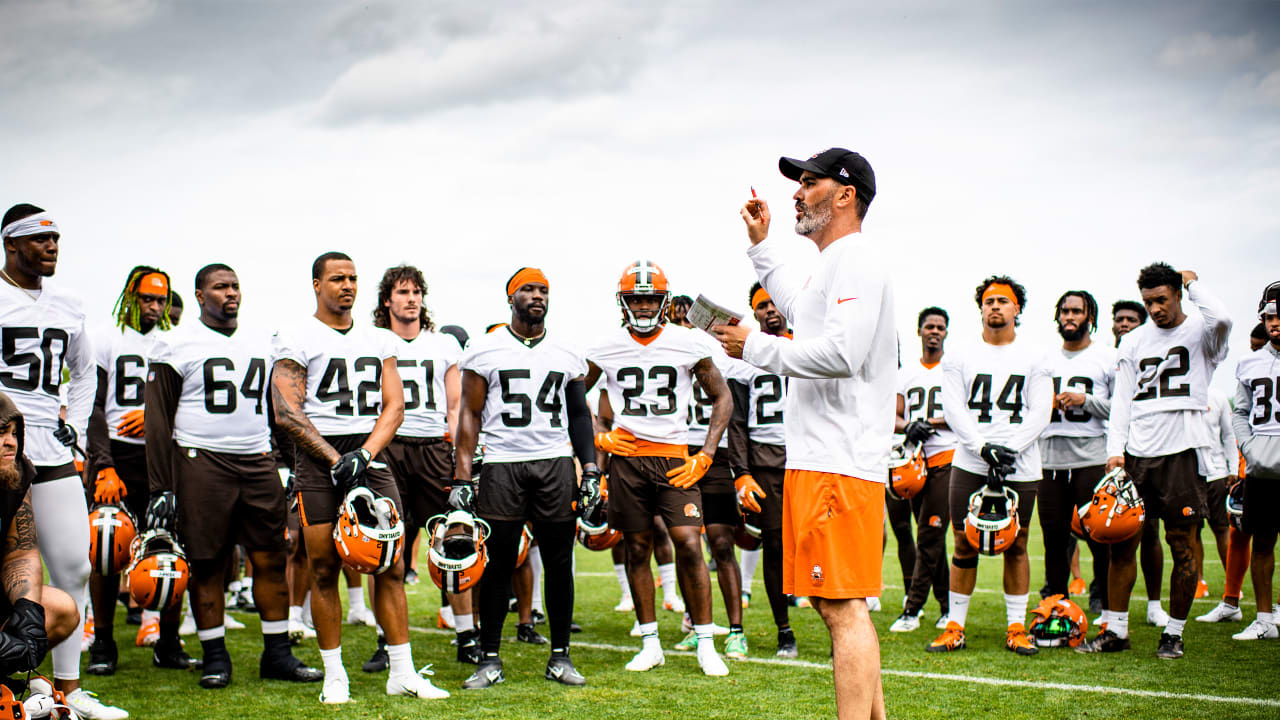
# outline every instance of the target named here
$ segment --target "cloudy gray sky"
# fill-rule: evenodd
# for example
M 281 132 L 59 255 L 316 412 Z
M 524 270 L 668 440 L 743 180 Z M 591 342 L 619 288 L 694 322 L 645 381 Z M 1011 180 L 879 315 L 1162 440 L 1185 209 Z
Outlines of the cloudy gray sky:
M 1023 333 L 1047 345 L 1055 343 L 1051 304 L 1065 288 L 1088 288 L 1104 303 L 1136 295 L 1136 270 L 1156 258 L 1197 270 L 1235 313 L 1234 347 L 1245 347 L 1259 292 L 1280 270 L 1280 3 L 1272 1 L 1085 3 L 1021 2 L 773 3 L 706 1 L 609 5 L 600 1 L 496 2 L 324 2 L 112 0 L 2 0 L 0 9 L 0 205 L 31 201 L 55 212 L 65 234 L 58 280 L 83 294 L 94 317 L 105 323 L 127 268 L 141 261 L 166 268 L 189 300 L 193 272 L 208 261 L 237 267 L 246 291 L 245 320 L 280 325 L 311 312 L 310 260 L 330 248 L 352 253 L 364 280 L 360 314 L 367 317 L 381 269 L 402 261 L 425 269 L 437 318 L 476 330 L 507 315 L 502 284 L 521 264 L 543 265 L 554 284 L 551 328 L 584 343 L 616 322 L 612 287 L 626 262 L 644 255 L 665 267 L 678 290 L 744 305 L 752 274 L 738 210 L 753 185 L 776 211 L 775 233 L 790 238 L 790 184 L 775 169 L 779 154 L 805 156 L 836 144 L 860 151 L 875 165 L 880 189 L 864 230 L 893 269 L 901 331 L 910 356 L 916 309 L 937 303 L 953 311 L 953 343 L 971 342 L 979 329 L 972 289 L 988 273 L 1010 273 L 1030 289 Z M 793 239 L 798 259 L 810 253 L 806 239 Z

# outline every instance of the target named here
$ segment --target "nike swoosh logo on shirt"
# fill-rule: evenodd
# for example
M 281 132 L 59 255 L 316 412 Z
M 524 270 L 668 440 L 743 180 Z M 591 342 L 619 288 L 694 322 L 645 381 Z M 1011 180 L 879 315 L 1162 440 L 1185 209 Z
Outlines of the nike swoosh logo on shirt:
M 841 304 L 848 301 L 855 300 L 857 299 L 856 295 L 855 297 L 839 298 L 837 300 L 837 304 Z

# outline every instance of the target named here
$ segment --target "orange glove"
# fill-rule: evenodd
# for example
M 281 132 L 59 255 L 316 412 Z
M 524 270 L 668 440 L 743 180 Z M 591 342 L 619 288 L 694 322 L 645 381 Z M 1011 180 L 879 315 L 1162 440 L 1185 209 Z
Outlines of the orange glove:
M 95 485 L 94 498 L 95 503 L 115 504 L 120 502 L 128 493 L 127 489 L 114 468 L 103 468 L 98 473 Z
M 124 413 L 123 418 L 116 428 L 118 432 L 121 436 L 139 438 L 144 436 L 144 409 L 136 409 Z
M 628 457 L 634 455 L 637 450 L 635 443 L 636 437 L 629 431 L 622 427 L 618 427 L 609 432 L 595 434 L 595 444 L 598 449 L 613 455 Z
M 755 513 L 760 513 L 762 509 L 757 499 L 763 497 L 764 491 L 750 474 L 743 474 L 734 482 L 737 493 L 738 504 L 745 510 Z
M 684 464 L 667 472 L 667 477 L 671 479 L 670 483 L 673 487 L 682 488 L 690 488 L 703 477 L 713 462 L 712 458 L 704 452 L 699 452 L 695 455 L 686 459 Z

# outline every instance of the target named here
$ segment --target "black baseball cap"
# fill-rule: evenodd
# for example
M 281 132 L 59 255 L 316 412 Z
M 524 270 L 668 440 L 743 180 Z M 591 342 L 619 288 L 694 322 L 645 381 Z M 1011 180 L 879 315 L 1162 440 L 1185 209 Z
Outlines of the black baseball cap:
M 869 204 L 876 194 L 876 187 L 874 171 L 867 160 L 859 154 L 843 148 L 830 148 L 812 156 L 807 160 L 801 160 L 785 157 L 779 159 L 779 169 L 784 176 L 792 180 L 798 181 L 803 172 L 808 171 L 823 177 L 829 177 L 842 184 L 853 186 L 861 197 Z

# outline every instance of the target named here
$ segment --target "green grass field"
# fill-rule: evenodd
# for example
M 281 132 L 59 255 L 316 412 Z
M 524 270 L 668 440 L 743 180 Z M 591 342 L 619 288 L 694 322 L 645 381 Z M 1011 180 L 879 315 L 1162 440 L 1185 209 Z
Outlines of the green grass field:
M 702 677 L 692 655 L 667 650 L 667 665 L 647 673 L 629 673 L 622 668 L 640 644 L 628 635 L 634 616 L 611 611 L 619 596 L 608 554 L 579 549 L 576 617 L 585 630 L 574 638 L 573 659 L 590 684 L 575 690 L 542 679 L 547 650 L 514 642 L 514 617 L 509 617 L 503 649 L 507 683 L 483 692 L 458 689 L 471 667 L 456 663 L 448 634 L 434 629 L 439 593 L 427 578 L 409 590 L 415 662 L 434 664 L 434 681 L 454 694 L 441 702 L 386 697 L 384 693 L 385 674 L 367 675 L 358 668 L 374 649 L 373 629 L 345 627 L 344 656 L 352 682 L 353 705 L 329 707 L 317 703 L 319 686 L 259 681 L 256 664 L 261 645 L 256 614 L 236 614 L 249 628 L 227 634 L 237 673 L 229 689 L 211 692 L 198 687 L 196 674 L 152 668 L 149 649 L 133 648 L 136 627 L 125 625 L 121 609 L 115 634 L 122 651 L 118 673 L 111 678 L 83 677 L 86 688 L 129 710 L 134 718 L 391 718 L 436 716 L 502 718 L 809 718 L 834 716 L 829 647 L 821 622 L 811 609 L 793 609 L 792 620 L 800 646 L 799 661 L 774 659 L 775 636 L 760 574 L 755 577 L 755 603 L 745 612 L 752 657 L 746 661 L 729 661 L 731 673 L 726 679 Z M 1159 630 L 1144 624 L 1146 606 L 1138 599 L 1131 605 L 1133 650 L 1111 656 L 1082 656 L 1065 649 L 1044 650 L 1033 658 L 1016 657 L 1003 648 L 1004 622 L 999 559 L 984 559 L 969 618 L 967 650 L 940 656 L 923 652 L 935 634 L 936 604 L 926 606 L 927 619 L 916 633 L 888 633 L 903 598 L 892 538 L 885 555 L 884 610 L 874 616 L 881 642 L 885 693 L 889 717 L 950 719 L 992 714 L 1006 718 L 1280 718 L 1280 641 L 1231 641 L 1243 623 L 1212 625 L 1190 622 L 1186 633 L 1187 657 L 1178 661 L 1159 661 L 1154 656 Z M 681 639 L 679 616 L 672 613 L 659 613 L 664 648 Z M 1206 576 L 1213 594 L 1221 593 L 1223 570 L 1210 543 Z M 1032 533 L 1032 606 L 1043 579 L 1039 539 Z M 319 665 L 318 650 L 312 641 L 294 651 L 309 663 Z M 1245 581 L 1245 620 L 1253 620 L 1252 587 Z M 1217 597 L 1195 602 L 1193 616 L 1208 611 Z M 716 621 L 726 624 L 717 588 Z M 189 651 L 199 656 L 199 641 L 187 637 Z M 1144 598 L 1140 579 L 1134 598 Z

